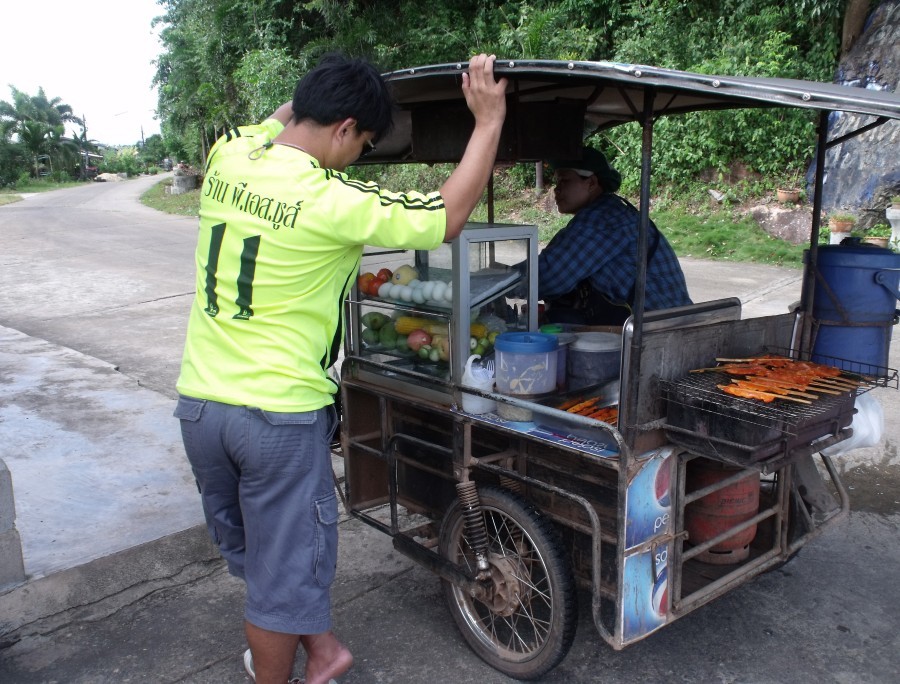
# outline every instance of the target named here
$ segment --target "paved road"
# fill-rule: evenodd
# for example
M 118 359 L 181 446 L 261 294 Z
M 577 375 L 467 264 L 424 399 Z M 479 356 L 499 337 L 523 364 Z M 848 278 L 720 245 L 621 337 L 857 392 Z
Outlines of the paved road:
M 573 651 L 544 681 L 573 683 L 655 681 L 720 682 L 894 682 L 900 665 L 900 607 L 895 584 L 900 563 L 896 399 L 881 390 L 891 423 L 883 445 L 843 462 L 856 504 L 849 521 L 811 544 L 781 570 L 763 576 L 618 654 L 603 644 L 592 625 L 585 600 Z M 0 323 L 5 333 L 0 353 L 35 349 L 47 364 L 118 367 L 118 379 L 94 373 L 89 381 L 114 394 L 108 405 L 127 411 L 136 406 L 160 423 L 158 438 L 171 470 L 181 468 L 174 429 L 168 421 L 188 306 L 193 292 L 194 220 L 165 216 L 134 203 L 153 178 L 59 191 L 0 209 Z M 240 630 L 242 586 L 224 574 L 218 561 L 199 561 L 194 567 L 142 587 L 140 576 L 117 595 L 66 611 L 57 619 L 41 621 L 15 644 L 0 645 L 0 682 L 244 682 L 239 656 L 245 644 Z M 484 665 L 462 643 L 443 604 L 438 580 L 393 551 L 387 538 L 354 520 L 342 521 L 339 570 L 334 592 L 336 628 L 356 654 L 356 665 L 341 684 L 445 682 L 462 684 L 512 682 Z M 691 292 L 697 301 L 737 293 L 754 314 L 781 312 L 794 295 L 798 273 L 778 268 L 685 261 Z M 0 357 L 0 409 L 10 411 L 25 389 L 12 360 Z M 136 446 L 122 430 L 119 465 L 108 464 L 110 471 L 133 469 Z M 197 520 L 197 501 L 168 494 L 168 506 L 188 508 L 187 518 Z M 11 423 L 9 411 L 0 425 L 0 441 L 14 442 L 21 423 Z M 153 575 L 164 559 L 151 554 L 138 569 Z M 58 400 L 52 382 L 40 387 L 48 405 Z M 83 375 L 67 378 L 67 386 L 89 384 Z M 34 460 L 42 456 L 40 441 L 31 441 Z M 146 425 L 130 439 L 148 435 Z M 82 527 L 77 537 L 92 535 Z

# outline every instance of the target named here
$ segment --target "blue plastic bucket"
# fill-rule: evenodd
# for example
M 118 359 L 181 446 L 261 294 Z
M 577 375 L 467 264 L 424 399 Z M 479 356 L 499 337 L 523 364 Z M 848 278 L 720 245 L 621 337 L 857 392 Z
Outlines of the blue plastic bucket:
M 900 296 L 900 255 L 883 248 L 868 246 L 826 245 L 818 249 L 818 271 L 815 288 L 813 314 L 818 326 L 813 351 L 813 360 L 838 366 L 864 373 L 877 373 L 878 369 L 887 369 L 892 330 L 897 316 L 897 301 Z M 855 368 L 830 359 L 850 360 L 860 365 Z

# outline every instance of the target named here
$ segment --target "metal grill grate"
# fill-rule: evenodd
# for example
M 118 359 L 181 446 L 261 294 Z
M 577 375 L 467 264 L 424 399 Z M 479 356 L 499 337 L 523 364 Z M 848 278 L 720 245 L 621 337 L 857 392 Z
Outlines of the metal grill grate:
M 711 369 L 706 369 L 672 381 L 660 381 L 661 396 L 667 401 L 666 431 L 672 441 L 687 447 L 695 452 L 730 463 L 761 462 L 764 469 L 815 449 L 814 443 L 823 437 L 835 442 L 847 438 L 844 430 L 852 421 L 854 399 L 859 390 L 855 387 L 809 387 L 800 402 L 777 397 L 771 403 L 733 396 L 719 389 L 718 385 L 731 385 L 733 380 L 743 377 Z M 875 381 L 853 376 L 853 382 L 859 382 L 862 390 Z
M 661 388 L 665 399 L 671 404 L 677 404 L 691 410 L 696 410 L 778 431 L 786 436 L 796 434 L 797 427 L 813 422 L 843 406 L 851 396 L 851 392 L 843 392 L 839 395 L 823 395 L 807 404 L 796 403 L 778 398 L 769 404 L 756 400 L 739 398 L 727 394 L 716 386 L 722 384 L 730 384 L 735 376 L 724 373 L 707 372 L 695 374 L 675 381 L 662 381 Z

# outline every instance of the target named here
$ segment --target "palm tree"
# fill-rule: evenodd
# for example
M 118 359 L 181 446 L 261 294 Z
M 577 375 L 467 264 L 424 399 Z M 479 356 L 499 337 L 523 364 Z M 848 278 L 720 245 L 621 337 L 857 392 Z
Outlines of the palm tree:
M 29 154 L 33 164 L 33 173 L 36 178 L 39 174 L 38 158 L 49 150 L 50 127 L 45 123 L 38 121 L 24 121 L 19 124 L 17 131 L 19 140 Z
M 82 119 L 74 115 L 71 107 L 63 102 L 59 97 L 49 99 L 42 87 L 33 97 L 11 85 L 12 102 L 0 101 L 0 130 L 6 134 L 16 136 L 31 156 L 33 162 L 35 176 L 38 172 L 37 157 L 42 154 L 56 153 L 63 156 L 72 143 L 63 138 L 65 123 L 71 123 L 84 126 Z
M 86 120 L 82 119 L 82 125 L 81 132 L 72 134 L 71 142 L 77 149 L 80 156 L 80 176 L 82 180 L 87 179 L 87 170 L 88 162 L 87 154 L 97 150 L 96 140 L 89 139 L 87 135 Z

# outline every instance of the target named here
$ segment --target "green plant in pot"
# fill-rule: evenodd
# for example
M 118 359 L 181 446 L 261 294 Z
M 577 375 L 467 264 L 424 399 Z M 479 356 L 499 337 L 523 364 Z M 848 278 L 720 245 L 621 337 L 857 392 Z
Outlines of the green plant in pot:
M 802 172 L 799 170 L 788 170 L 777 180 L 776 189 L 776 195 L 778 202 L 783 203 L 794 204 L 798 202 L 801 194 L 800 185 L 800 177 Z
M 886 222 L 878 222 L 865 231 L 862 237 L 865 242 L 884 248 L 889 248 L 892 234 L 891 226 Z
M 886 222 L 880 221 L 869 228 L 864 235 L 867 237 L 880 237 L 891 238 L 891 226 Z
M 856 222 L 856 216 L 849 213 L 834 213 L 829 216 L 829 227 L 832 232 L 851 233 Z

